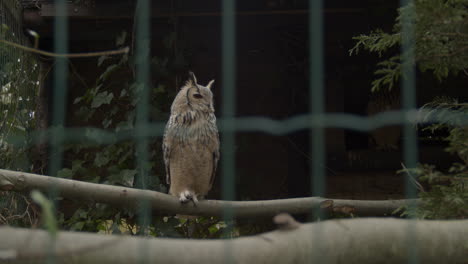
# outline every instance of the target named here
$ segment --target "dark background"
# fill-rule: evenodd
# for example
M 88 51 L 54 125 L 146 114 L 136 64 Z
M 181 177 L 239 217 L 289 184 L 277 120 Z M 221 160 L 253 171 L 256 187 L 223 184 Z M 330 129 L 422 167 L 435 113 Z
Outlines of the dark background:
M 238 0 L 236 22 L 236 117 L 262 116 L 274 119 L 284 119 L 309 112 L 309 87 L 308 22 L 307 1 L 265 0 Z M 363 51 L 358 55 L 349 56 L 349 51 L 355 44 L 353 37 L 380 28 L 386 31 L 391 30 L 399 2 L 394 0 L 341 1 L 327 0 L 324 4 L 324 44 L 326 112 L 344 112 L 364 116 L 371 96 L 370 87 L 378 57 Z M 311 155 L 308 130 L 304 130 L 280 136 L 254 132 L 236 133 L 236 179 L 237 199 L 270 199 L 305 196 L 310 194 L 310 173 Z M 151 40 L 152 56 L 162 56 L 165 51 L 163 40 L 171 31 L 177 34 L 177 49 L 183 50 L 188 69 L 194 71 L 200 83 L 205 84 L 212 79 L 216 79 L 214 90 L 218 118 L 220 118 L 222 82 L 221 17 L 220 0 L 198 1 L 187 0 L 167 1 L 152 1 Z M 403 197 L 403 178 L 394 172 L 399 169 L 402 160 L 401 149 L 379 150 L 369 145 L 369 134 L 342 129 L 326 129 L 326 147 L 327 163 L 323 164 L 327 177 L 326 197 L 366 199 L 383 199 Z M 75 4 L 69 2 L 69 52 L 88 52 L 115 48 L 115 39 L 124 29 L 131 34 L 134 26 L 134 1 L 81 1 Z M 53 26 L 54 6 L 51 1 L 39 1 L 42 8 L 37 8 L 33 1 L 24 1 L 24 27 L 36 30 L 41 36 L 41 49 L 53 50 Z M 417 73 L 417 105 L 421 106 L 437 95 L 467 96 L 464 77 L 452 78 L 443 85 L 427 74 Z M 443 151 L 443 141 L 425 141 L 425 135 L 420 132 L 420 161 L 445 166 L 454 158 Z M 104 69 L 98 67 L 95 59 L 73 59 L 77 72 L 90 86 Z M 67 126 L 87 125 L 74 118 L 73 100 L 84 93 L 85 86 L 71 75 L 69 83 Z M 220 198 L 220 176 L 210 197 Z M 173 91 L 179 89 L 174 81 Z

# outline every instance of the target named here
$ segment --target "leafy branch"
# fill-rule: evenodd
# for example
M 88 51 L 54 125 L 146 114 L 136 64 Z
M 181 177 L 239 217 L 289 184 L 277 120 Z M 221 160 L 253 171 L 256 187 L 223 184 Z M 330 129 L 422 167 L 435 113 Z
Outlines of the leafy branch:
M 388 33 L 378 30 L 354 38 L 357 42 L 350 51 L 350 55 L 355 55 L 362 49 L 376 54 L 380 57 L 400 46 L 403 38 L 411 38 L 413 46 L 409 52 L 413 53 L 412 61 L 408 60 L 409 56 L 398 51 L 393 56 L 378 63 L 375 73 L 376 77 L 370 89 L 374 92 L 382 88 L 392 89 L 397 85 L 402 73 L 403 64 L 408 63 L 416 66 L 422 71 L 432 71 L 433 75 L 441 81 L 448 78 L 450 74 L 466 73 L 468 66 L 468 0 L 416 0 L 405 6 L 400 8 L 392 32 Z M 458 156 L 459 160 L 454 161 L 448 170 L 444 171 L 437 170 L 433 165 L 421 164 L 414 168 L 405 168 L 400 171 L 408 174 L 417 186 L 424 187 L 417 180 L 428 183 L 429 188 L 420 188 L 420 196 L 425 203 L 414 211 L 407 210 L 406 213 L 417 217 L 435 219 L 464 218 L 468 217 L 468 146 L 468 126 L 462 122 L 468 114 L 468 104 L 461 102 L 454 98 L 440 96 L 420 108 L 420 115 L 421 121 L 436 120 L 440 121 L 423 128 L 433 133 L 440 130 L 448 131 L 448 136 L 444 139 L 448 144 L 446 151 Z M 405 23 L 413 28 L 413 34 L 403 34 L 402 30 Z

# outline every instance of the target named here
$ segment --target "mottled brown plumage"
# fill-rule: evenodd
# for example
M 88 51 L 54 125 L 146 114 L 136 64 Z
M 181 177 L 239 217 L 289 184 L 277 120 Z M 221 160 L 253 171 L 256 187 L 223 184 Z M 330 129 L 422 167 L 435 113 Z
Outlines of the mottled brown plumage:
M 190 72 L 190 78 L 178 93 L 172 105 L 170 118 L 166 126 L 163 142 L 163 152 L 166 171 L 166 181 L 170 186 L 169 193 L 174 196 L 178 197 L 181 202 L 186 202 L 190 201 L 197 202 L 199 198 L 203 198 L 208 193 L 212 186 L 217 168 L 217 163 L 219 159 L 219 139 L 214 112 L 213 101 L 213 96 L 210 90 L 214 80 L 210 81 L 207 86 L 198 85 L 194 74 Z

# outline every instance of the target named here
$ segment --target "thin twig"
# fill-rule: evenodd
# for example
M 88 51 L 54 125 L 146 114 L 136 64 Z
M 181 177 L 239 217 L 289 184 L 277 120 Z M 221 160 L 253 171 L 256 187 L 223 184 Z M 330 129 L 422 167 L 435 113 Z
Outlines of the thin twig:
M 71 67 L 72 71 L 72 72 L 78 79 L 83 85 L 86 90 L 89 88 L 89 87 L 85 81 L 80 75 L 78 72 L 78 71 L 72 62 L 69 60 L 68 62 Z
M 14 47 L 30 52 L 50 57 L 59 57 L 76 58 L 93 57 L 97 57 L 107 55 L 111 55 L 124 54 L 129 52 L 129 48 L 127 47 L 121 49 L 95 52 L 79 53 L 68 53 L 62 54 L 45 51 L 25 46 L 12 42 L 2 39 L 0 39 L 0 43 L 1 42 Z
M 413 184 L 417 187 L 419 191 L 424 192 L 425 192 L 425 190 L 423 186 L 417 181 L 413 175 L 412 175 L 404 164 L 405 163 L 401 163 L 401 165 L 404 169 L 409 178 Z

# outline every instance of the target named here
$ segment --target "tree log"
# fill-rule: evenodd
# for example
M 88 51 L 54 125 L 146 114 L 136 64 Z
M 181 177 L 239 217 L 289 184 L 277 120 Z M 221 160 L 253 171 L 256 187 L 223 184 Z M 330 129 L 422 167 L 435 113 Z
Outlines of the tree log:
M 170 195 L 154 191 L 137 189 L 125 187 L 91 183 L 28 173 L 4 170 L 0 170 L 0 190 L 5 190 L 21 192 L 28 192 L 34 189 L 47 193 L 54 189 L 57 195 L 70 199 L 75 199 L 85 202 L 94 202 L 110 204 L 117 207 L 138 210 L 143 201 L 148 201 L 154 213 L 162 213 L 222 217 L 226 207 L 230 209 L 235 218 L 270 217 L 282 212 L 294 214 L 312 213 L 314 209 L 319 208 L 329 211 L 362 216 L 380 216 L 391 215 L 397 208 L 413 203 L 419 203 L 418 199 L 398 200 L 389 200 L 375 201 L 330 199 L 319 197 L 312 197 L 254 201 L 233 201 L 205 200 L 201 201 L 195 206 L 191 203 L 181 204 L 178 199 Z
M 59 232 L 54 241 L 46 231 L 6 227 L 0 227 L 0 263 L 44 263 L 50 253 L 58 263 L 109 263 L 113 264 L 126 263 L 261 263 L 404 263 L 413 260 L 417 263 L 466 263 L 468 254 L 468 220 L 444 221 L 423 221 L 396 219 L 368 218 L 362 219 L 333 220 L 308 224 L 299 224 L 294 228 L 282 229 L 250 237 L 220 240 L 173 239 L 163 238 L 146 238 L 126 236 L 70 232 Z

